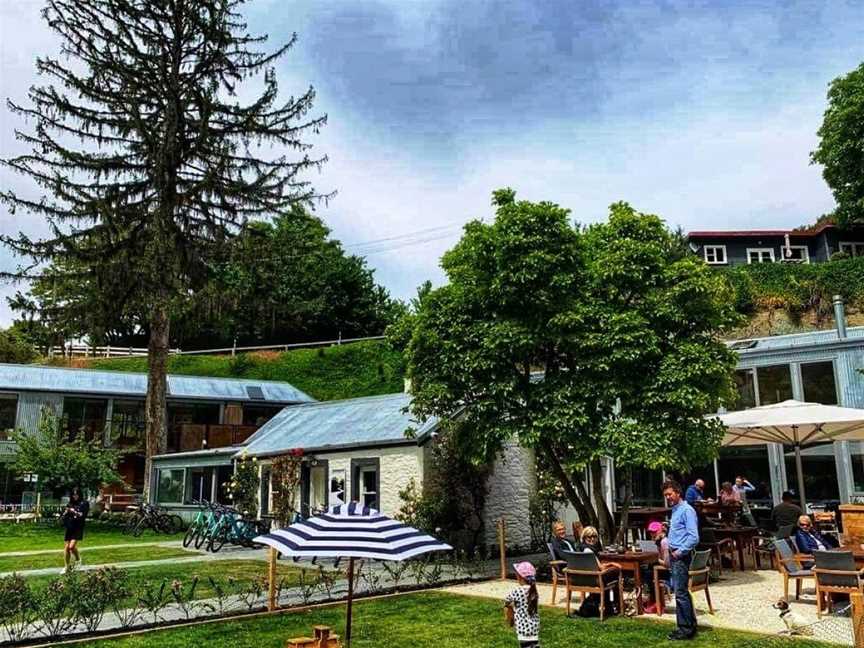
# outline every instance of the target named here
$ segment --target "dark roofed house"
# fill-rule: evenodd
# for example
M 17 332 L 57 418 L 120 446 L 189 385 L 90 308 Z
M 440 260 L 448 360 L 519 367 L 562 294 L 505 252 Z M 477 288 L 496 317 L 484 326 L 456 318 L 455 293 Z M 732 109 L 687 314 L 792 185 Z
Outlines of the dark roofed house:
M 841 229 L 829 222 L 810 229 L 784 230 L 692 231 L 687 236 L 691 250 L 710 265 L 725 266 L 775 262 L 804 263 L 825 262 L 838 252 L 844 252 L 852 256 L 864 256 L 864 228 Z

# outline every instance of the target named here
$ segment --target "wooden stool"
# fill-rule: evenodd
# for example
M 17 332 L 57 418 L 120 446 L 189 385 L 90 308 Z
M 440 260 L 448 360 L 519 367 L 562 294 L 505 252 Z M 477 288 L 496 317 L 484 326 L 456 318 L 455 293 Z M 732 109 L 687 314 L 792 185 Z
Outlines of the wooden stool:
M 289 639 L 286 643 L 285 648 L 316 648 L 317 644 L 316 640 L 312 638 L 304 637 L 297 638 Z
M 332 629 L 328 626 L 319 625 L 313 627 L 314 638 L 303 637 L 290 639 L 286 642 L 285 648 L 343 648 L 338 635 L 332 634 Z

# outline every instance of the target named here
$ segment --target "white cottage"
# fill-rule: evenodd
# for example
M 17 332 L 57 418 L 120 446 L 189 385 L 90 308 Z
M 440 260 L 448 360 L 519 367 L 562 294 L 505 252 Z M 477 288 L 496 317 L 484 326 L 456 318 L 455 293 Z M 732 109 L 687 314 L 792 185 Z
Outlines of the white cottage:
M 292 453 L 303 456 L 299 509 L 305 516 L 339 501 L 360 501 L 390 516 L 397 514 L 402 506 L 399 494 L 413 480 L 422 488 L 438 426 L 434 419 L 419 425 L 408 412 L 410 393 L 386 395 L 325 402 L 314 402 L 287 407 L 265 424 L 241 445 L 221 449 L 166 455 L 155 459 L 159 471 L 183 471 L 187 478 L 184 491 L 192 494 L 191 499 L 219 499 L 218 475 L 222 475 L 241 454 L 257 458 L 261 467 L 260 512 L 267 516 L 272 508 L 270 466 L 275 457 Z M 508 544 L 514 546 L 530 545 L 529 502 L 536 489 L 536 473 L 532 453 L 510 446 L 493 466 L 484 516 L 487 543 L 494 544 L 496 523 L 502 515 L 508 520 Z M 167 504 L 157 490 L 153 498 Z M 213 476 L 208 482 L 205 475 Z

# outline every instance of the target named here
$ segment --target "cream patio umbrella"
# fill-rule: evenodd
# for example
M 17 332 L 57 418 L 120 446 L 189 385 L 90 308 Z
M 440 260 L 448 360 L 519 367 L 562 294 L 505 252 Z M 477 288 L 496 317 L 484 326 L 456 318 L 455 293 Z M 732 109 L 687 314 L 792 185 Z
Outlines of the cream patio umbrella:
M 745 446 L 775 443 L 794 446 L 797 474 L 802 510 L 806 506 L 801 449 L 827 441 L 854 440 L 864 440 L 864 410 L 790 400 L 779 403 L 716 415 L 728 429 L 721 445 L 726 446 Z

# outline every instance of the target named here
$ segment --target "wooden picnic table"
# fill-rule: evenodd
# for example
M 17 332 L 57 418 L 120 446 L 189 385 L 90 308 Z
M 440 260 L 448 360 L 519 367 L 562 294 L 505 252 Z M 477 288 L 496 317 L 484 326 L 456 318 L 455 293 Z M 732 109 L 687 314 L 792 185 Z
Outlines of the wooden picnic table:
M 731 538 L 737 549 L 739 565 L 739 570 L 745 571 L 744 554 L 745 547 L 754 548 L 754 539 L 758 534 L 759 530 L 755 527 L 721 526 L 711 527 L 717 537 L 721 538 Z M 755 548 L 754 550 L 754 569 L 755 567 Z
M 620 552 L 611 552 L 603 551 L 598 554 L 599 560 L 603 563 L 613 563 L 618 564 L 621 568 L 622 572 L 632 572 L 637 595 L 637 614 L 643 614 L 642 597 L 642 579 L 640 566 L 645 565 L 652 565 L 658 562 L 659 556 L 658 552 L 638 552 L 634 551 Z M 622 609 L 623 614 L 623 602 L 620 602 Z

